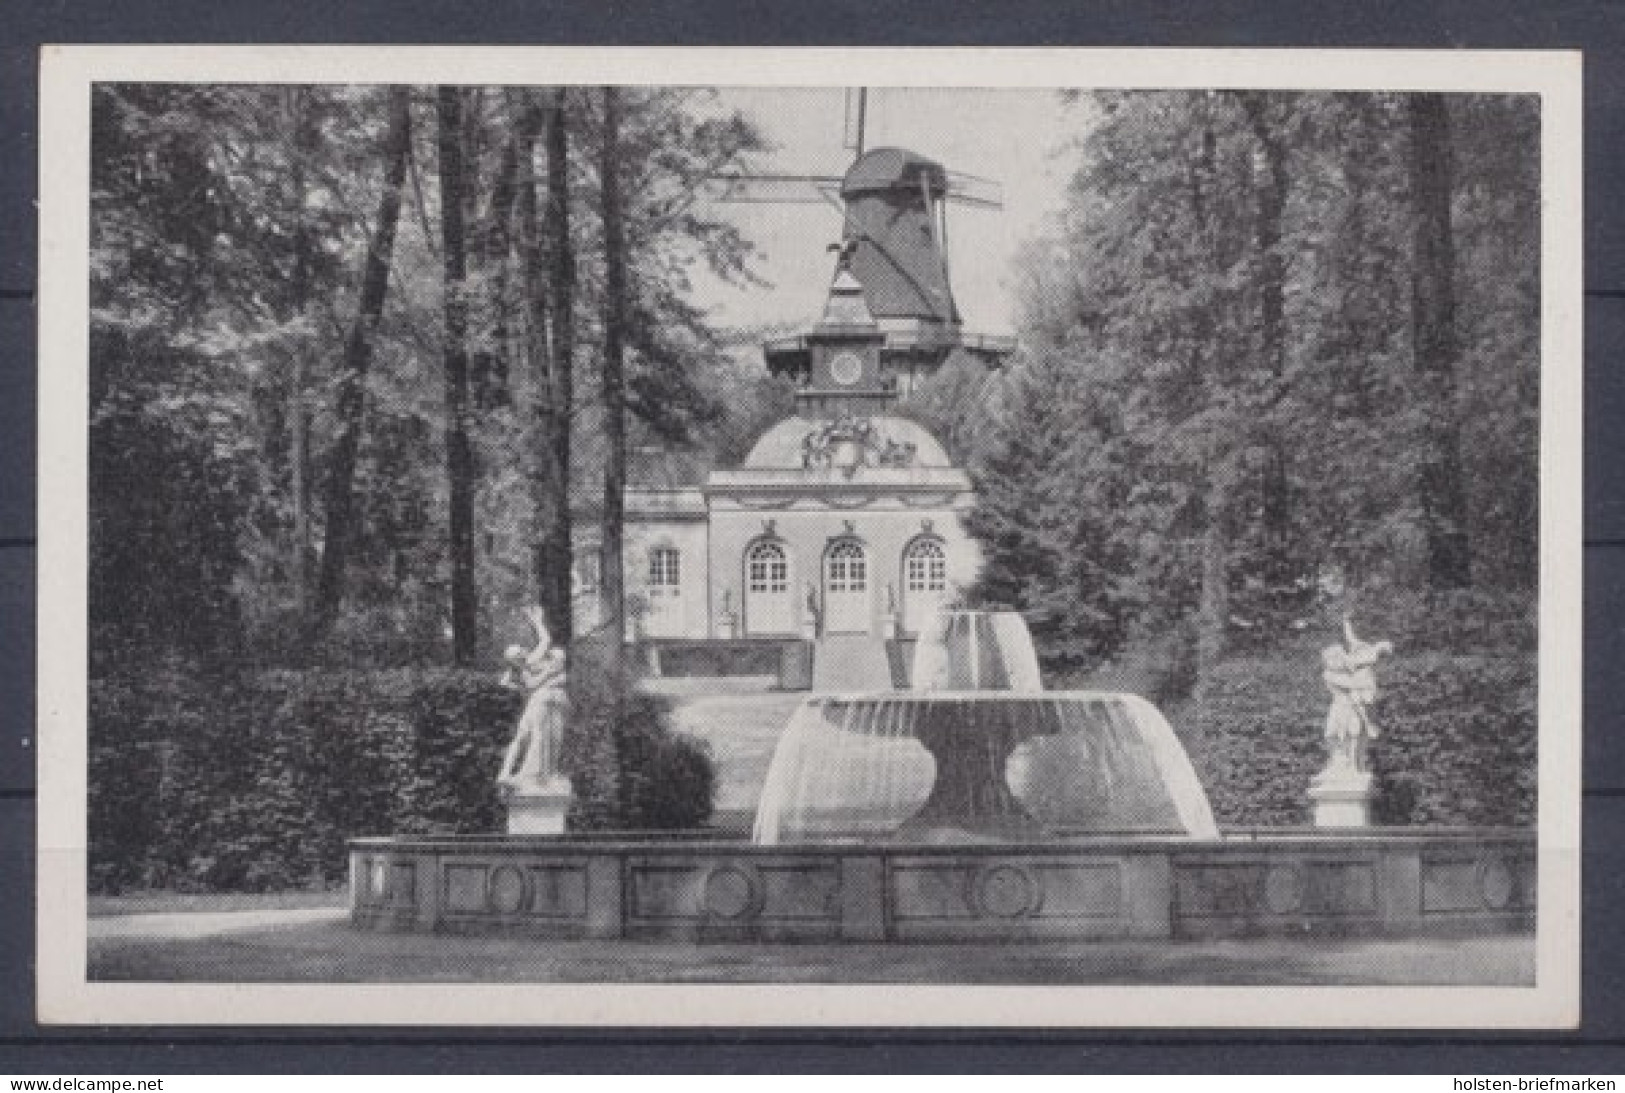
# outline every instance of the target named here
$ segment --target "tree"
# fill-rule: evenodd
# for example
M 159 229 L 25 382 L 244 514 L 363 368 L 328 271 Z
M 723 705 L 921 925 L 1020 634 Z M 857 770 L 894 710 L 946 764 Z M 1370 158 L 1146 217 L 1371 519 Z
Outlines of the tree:
M 606 443 L 601 530 L 602 592 L 607 643 L 615 650 L 610 656 L 611 671 L 618 676 L 624 671 L 625 598 L 623 560 L 624 501 L 627 451 L 624 358 L 628 311 L 627 256 L 620 177 L 620 90 L 614 87 L 602 88 L 603 118 L 600 169 L 601 203 L 605 263 L 604 336 L 601 388 Z
M 1050 543 L 1037 556 L 1006 552 L 1003 541 L 987 540 L 987 587 L 1018 603 L 1038 603 L 1052 587 L 1058 558 L 1084 554 L 1115 559 L 1094 605 L 1069 607 L 1077 633 L 1099 636 L 1096 658 L 1135 636 L 1194 632 L 1203 677 L 1236 643 L 1267 647 L 1318 621 L 1311 595 L 1320 574 L 1343 573 L 1352 589 L 1456 588 L 1490 568 L 1512 589 L 1532 580 L 1538 309 L 1535 109 L 1518 97 L 1470 96 L 1450 103 L 1402 94 L 1102 93 L 1079 100 L 1079 168 L 1052 239 L 1034 248 L 1028 264 L 1024 341 L 1065 413 L 1053 420 L 1034 405 L 1016 413 L 1024 430 L 1105 424 L 1087 431 L 1096 455 L 1074 463 L 1038 456 L 1065 437 L 1005 436 L 990 464 L 998 490 L 981 501 L 1010 543 Z M 1022 476 L 1042 472 L 1062 495 L 1095 499 L 1109 482 L 1122 496 L 1071 530 L 1058 525 L 1039 499 L 1020 494 Z M 1472 433 L 1473 464 L 1460 461 L 1463 430 Z
M 1288 119 L 1302 109 L 1296 98 L 1247 91 L 1237 97 L 1258 150 L 1254 181 L 1256 198 L 1254 241 L 1258 304 L 1258 347 L 1267 384 L 1259 423 L 1261 456 L 1260 515 L 1262 578 L 1266 597 L 1288 596 L 1299 579 L 1301 562 L 1291 541 L 1293 496 L 1289 467 L 1291 456 L 1283 436 L 1288 426 L 1276 420 L 1287 377 L 1287 340 L 1285 301 L 1288 265 L 1283 251 L 1288 189 Z
M 1455 254 L 1452 218 L 1451 136 L 1446 100 L 1440 95 L 1411 95 L 1408 104 L 1415 233 L 1412 281 L 1412 318 L 1415 366 L 1426 415 L 1418 483 L 1427 544 L 1429 586 L 1440 591 L 1464 588 L 1471 584 L 1471 561 L 1458 421 L 1456 381 L 1460 344 L 1456 321 Z
M 546 423 L 550 446 L 546 485 L 551 517 L 542 542 L 542 574 L 544 602 L 560 620 L 562 640 L 569 641 L 573 632 L 573 534 L 571 485 L 574 408 L 576 262 L 573 243 L 569 175 L 569 91 L 562 87 L 553 89 L 547 115 L 547 235 L 552 247 L 551 311 L 552 326 L 546 389 L 548 412 Z
M 132 666 L 147 672 L 171 659 L 225 663 L 241 655 L 242 607 L 238 578 L 247 562 L 244 543 L 261 483 L 255 395 L 258 378 L 287 336 L 272 288 L 280 282 L 267 245 L 249 261 L 226 244 L 253 215 L 226 172 L 238 165 L 231 155 L 253 135 L 244 118 L 265 116 L 265 96 L 233 88 L 156 85 L 98 85 L 92 97 L 89 386 L 89 599 L 92 673 Z M 262 326 L 262 353 L 237 353 L 234 331 L 250 313 Z
M 283 98 L 294 154 L 290 175 L 296 211 L 293 244 L 294 254 L 289 284 L 288 319 L 296 321 L 307 316 L 316 279 L 316 243 L 310 217 L 306 211 L 311 188 L 306 178 L 311 164 L 319 154 L 319 130 L 309 88 L 284 88 Z M 296 347 L 291 354 L 289 401 L 293 572 L 296 617 L 308 617 L 312 597 L 311 558 L 313 540 L 311 512 L 311 426 L 308 399 L 309 355 Z
M 445 433 L 449 503 L 449 536 L 451 567 L 451 609 L 454 663 L 472 665 L 476 655 L 478 618 L 473 532 L 474 468 L 468 428 L 469 396 L 464 208 L 465 197 L 463 89 L 443 85 L 437 91 L 438 136 L 444 305 Z
M 386 300 L 411 140 L 410 89 L 394 86 L 387 91 L 389 120 L 383 144 L 384 178 L 373 235 L 367 251 L 360 301 L 346 344 L 336 400 L 339 434 L 333 445 L 325 501 L 325 531 L 318 589 L 307 640 L 312 645 L 331 627 L 343 597 L 346 566 L 354 532 L 355 504 L 352 485 L 363 425 L 366 376 L 371 363 L 374 341 Z
M 541 593 L 560 639 L 569 639 L 573 511 L 604 496 L 600 451 L 609 287 L 602 202 L 582 198 L 602 188 L 602 97 L 563 89 L 462 90 L 451 96 L 366 86 L 277 87 L 104 87 L 96 96 L 93 279 L 93 456 L 112 473 L 130 451 L 174 496 L 95 485 L 97 624 L 127 635 L 133 651 L 160 631 L 176 645 L 277 664 L 323 661 L 363 666 L 469 659 L 475 630 L 517 596 Z M 709 375 L 727 352 L 688 293 L 687 270 L 698 261 L 740 274 L 748 247 L 731 227 L 708 219 L 696 191 L 761 142 L 733 113 L 712 109 L 703 91 L 645 88 L 619 92 L 618 161 L 623 305 L 619 327 L 625 445 L 651 438 L 706 445 L 722 400 Z
M 1109 410 L 1075 382 L 1064 358 L 1050 355 L 1026 358 L 1012 365 L 1008 408 L 992 425 L 1000 442 L 977 467 L 978 502 L 967 523 L 981 543 L 985 560 L 981 578 L 969 594 L 976 601 L 1020 610 L 1026 616 L 1050 668 L 1071 668 L 1094 662 L 1118 646 L 1127 617 L 1117 582 L 1125 561 L 1098 513 L 1113 511 L 1122 502 L 1121 481 L 1108 459 L 1113 424 Z

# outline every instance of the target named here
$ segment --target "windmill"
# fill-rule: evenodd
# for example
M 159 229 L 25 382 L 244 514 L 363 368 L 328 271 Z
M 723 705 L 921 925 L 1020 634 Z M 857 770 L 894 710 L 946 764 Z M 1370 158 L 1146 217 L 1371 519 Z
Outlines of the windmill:
M 842 213 L 842 239 L 830 249 L 838 251 L 837 272 L 847 271 L 861 286 L 870 313 L 887 338 L 882 355 L 891 374 L 908 379 L 938 367 L 955 348 L 962 348 L 995 365 L 1014 348 L 1013 339 L 964 332 L 951 286 L 948 240 L 948 205 L 997 210 L 1003 208 L 1001 186 L 992 180 L 949 170 L 935 161 L 902 147 L 865 148 L 869 92 L 863 88 L 847 91 L 845 145 L 855 156 L 844 176 L 740 174 L 719 177 L 717 200 L 740 203 L 829 204 Z M 808 358 L 804 336 L 770 340 L 763 350 L 772 371 L 804 376 Z

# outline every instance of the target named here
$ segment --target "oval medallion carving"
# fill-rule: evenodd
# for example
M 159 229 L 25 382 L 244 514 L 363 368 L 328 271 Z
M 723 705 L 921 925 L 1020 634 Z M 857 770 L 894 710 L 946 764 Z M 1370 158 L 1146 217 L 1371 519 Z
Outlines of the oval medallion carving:
M 703 882 L 702 907 L 705 912 L 726 919 L 739 918 L 756 909 L 759 895 L 754 878 L 745 870 L 736 866 L 726 865 L 712 870 Z
M 1039 909 L 1042 899 L 1042 888 L 1036 877 L 1026 869 L 1012 864 L 1000 864 L 984 869 L 978 879 L 975 892 L 977 908 L 985 915 L 1001 918 L 1014 918 L 1033 915 Z
M 1266 907 L 1273 913 L 1284 914 L 1300 910 L 1303 902 L 1303 875 L 1301 869 L 1295 866 L 1275 866 L 1268 870 L 1265 877 L 1264 894 Z
M 1507 908 L 1511 902 L 1515 884 L 1513 873 L 1506 861 L 1500 858 L 1490 858 L 1482 863 L 1479 868 L 1478 884 L 1481 896 L 1488 909 L 1499 910 Z
M 522 870 L 513 865 L 503 865 L 492 870 L 487 881 L 487 902 L 492 909 L 503 914 L 516 913 L 526 907 L 526 879 Z

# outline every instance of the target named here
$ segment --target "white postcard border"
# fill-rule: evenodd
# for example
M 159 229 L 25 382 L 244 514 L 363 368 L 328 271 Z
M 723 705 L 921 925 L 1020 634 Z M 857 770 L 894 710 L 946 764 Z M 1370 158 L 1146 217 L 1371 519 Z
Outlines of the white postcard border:
M 1300 50 L 583 48 L 537 47 L 50 46 L 43 50 L 41 88 L 39 364 L 38 1015 L 43 1023 L 627 1026 L 1320 1027 L 1420 1028 L 1573 1027 L 1579 1018 L 1581 706 L 1581 207 L 1580 56 L 1577 52 Z M 1542 96 L 1542 422 L 1537 983 L 1527 988 L 1343 987 L 1056 987 L 776 985 L 145 984 L 89 982 L 86 977 L 86 668 L 89 118 L 91 84 L 124 81 L 208 82 L 650 84 L 752 86 L 1229 88 L 1521 92 Z

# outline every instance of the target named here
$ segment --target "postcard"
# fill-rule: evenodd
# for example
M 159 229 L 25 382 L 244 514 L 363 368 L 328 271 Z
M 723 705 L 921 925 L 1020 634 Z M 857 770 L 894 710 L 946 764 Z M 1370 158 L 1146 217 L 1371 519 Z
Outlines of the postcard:
M 1581 167 L 1579 54 L 1464 51 L 54 47 L 41 62 L 39 1014 L 43 1023 L 628 1026 L 1295 1027 L 1574 1027 L 1579 1001 Z

